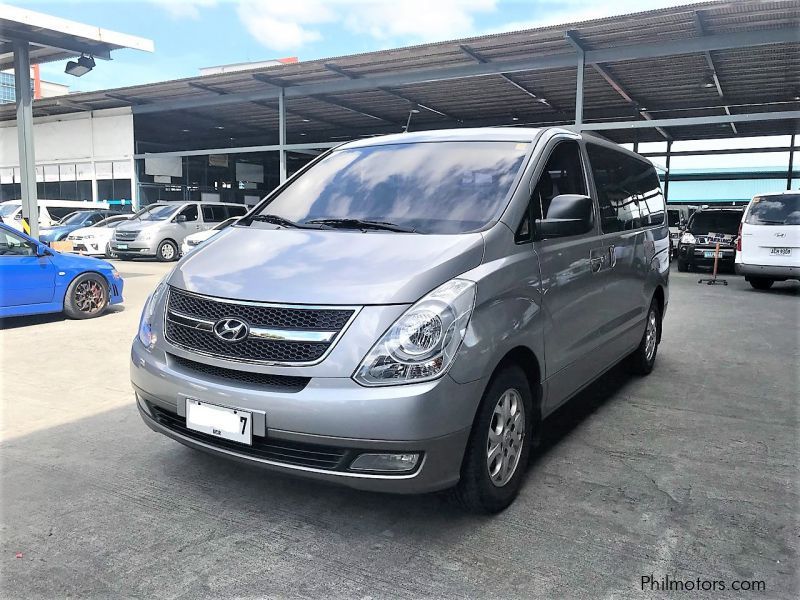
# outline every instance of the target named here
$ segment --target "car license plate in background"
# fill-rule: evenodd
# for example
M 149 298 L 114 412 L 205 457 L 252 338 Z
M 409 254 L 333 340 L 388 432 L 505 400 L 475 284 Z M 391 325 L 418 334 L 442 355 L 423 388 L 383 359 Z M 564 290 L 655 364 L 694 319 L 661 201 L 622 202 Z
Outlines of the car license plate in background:
M 715 256 L 715 252 L 713 251 L 705 251 L 704 254 L 704 258 L 714 258 Z M 722 254 L 720 251 L 720 256 L 721 258 Z
M 220 406 L 188 398 L 186 398 L 186 422 L 187 428 L 214 436 L 248 445 L 252 445 L 252 412 Z
M 116 247 L 118 249 L 124 250 L 128 249 L 128 245 L 126 244 L 117 244 Z
M 770 254 L 773 255 L 785 255 L 783 256 L 791 255 L 791 248 L 785 247 L 772 247 L 771 250 Z

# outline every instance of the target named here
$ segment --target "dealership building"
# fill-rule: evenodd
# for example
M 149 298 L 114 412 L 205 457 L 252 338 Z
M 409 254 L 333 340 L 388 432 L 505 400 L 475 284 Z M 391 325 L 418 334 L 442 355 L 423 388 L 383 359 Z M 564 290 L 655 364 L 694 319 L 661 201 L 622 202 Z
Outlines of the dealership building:
M 693 202 L 687 181 L 705 190 L 695 201 L 741 201 L 737 194 L 799 187 L 800 169 L 794 159 L 800 122 L 800 2 L 793 0 L 766 2 L 747 0 L 740 2 L 713 2 L 650 11 L 617 17 L 327 59 L 299 62 L 288 60 L 207 69 L 197 77 L 117 89 L 38 99 L 33 104 L 37 191 L 40 198 L 130 201 L 136 206 L 167 200 L 216 200 L 252 204 L 317 155 L 345 141 L 368 136 L 414 130 L 484 126 L 512 127 L 557 125 L 606 137 L 643 153 L 664 169 L 662 175 L 670 202 Z M 15 106 L 1 105 L 0 110 L 0 201 L 21 197 Z M 680 167 L 703 156 L 753 157 L 753 168 L 701 170 L 701 176 Z M 726 140 L 710 150 L 692 147 L 687 140 Z M 754 162 L 768 154 L 773 166 L 765 170 Z M 726 190 L 714 197 L 713 187 Z M 732 191 L 734 181 L 746 183 Z

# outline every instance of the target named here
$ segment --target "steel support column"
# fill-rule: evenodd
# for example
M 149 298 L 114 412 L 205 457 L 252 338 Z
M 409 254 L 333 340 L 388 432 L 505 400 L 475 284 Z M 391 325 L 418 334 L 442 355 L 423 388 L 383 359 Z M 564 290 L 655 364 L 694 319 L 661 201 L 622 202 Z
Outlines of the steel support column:
M 791 187 L 793 178 L 794 158 L 794 154 L 796 135 L 792 133 L 790 141 L 789 159 L 787 177 L 787 185 L 786 189 L 791 191 Z
M 285 92 L 282 86 L 278 98 L 279 124 L 279 181 L 282 185 L 287 179 L 287 168 L 286 151 L 285 147 L 286 143 L 286 119 Z
M 576 131 L 580 133 L 583 123 L 583 110 L 584 88 L 585 53 L 582 48 L 576 47 L 578 58 L 576 84 L 576 96 L 575 123 Z
M 33 130 L 32 99 L 30 71 L 29 46 L 26 40 L 13 43 L 14 55 L 15 87 L 16 101 L 17 130 L 21 179 L 21 204 L 23 217 L 29 224 L 31 237 L 38 240 L 38 209 Z
M 670 172 L 671 152 L 672 141 L 668 139 L 667 143 L 666 164 L 666 169 L 664 183 L 664 201 L 666 205 L 668 203 L 669 193 Z

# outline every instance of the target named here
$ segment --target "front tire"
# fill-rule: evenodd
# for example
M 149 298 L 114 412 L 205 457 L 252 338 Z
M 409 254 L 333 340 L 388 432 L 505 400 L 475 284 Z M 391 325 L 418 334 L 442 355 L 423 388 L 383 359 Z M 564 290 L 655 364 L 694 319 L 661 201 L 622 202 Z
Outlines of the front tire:
M 112 250 L 111 245 L 109 242 L 106 246 L 105 251 L 105 258 L 109 259 L 118 258 L 118 255 Z
M 766 278 L 754 277 L 747 280 L 753 288 L 759 290 L 767 290 L 771 288 L 774 282 L 774 280 Z
M 688 272 L 689 270 L 688 264 L 684 261 L 678 259 L 677 266 L 679 272 Z
M 161 262 L 171 262 L 176 260 L 179 258 L 179 254 L 177 246 L 172 240 L 164 240 L 158 247 L 156 257 Z
M 67 290 L 64 302 L 64 312 L 70 319 L 89 319 L 101 315 L 108 305 L 109 296 L 107 283 L 101 275 L 94 273 L 86 273 L 79 276 L 72 281 Z
M 531 449 L 537 440 L 541 420 L 525 373 L 515 364 L 503 368 L 494 377 L 485 391 L 475 419 L 463 461 L 460 480 L 457 486 L 450 491 L 450 498 L 466 510 L 480 514 L 492 514 L 502 511 L 512 503 L 518 494 L 523 479 Z
M 655 362 L 661 335 L 662 319 L 660 306 L 654 297 L 647 314 L 645 329 L 641 342 L 637 349 L 630 355 L 629 360 L 632 371 L 639 375 L 648 375 L 653 369 Z

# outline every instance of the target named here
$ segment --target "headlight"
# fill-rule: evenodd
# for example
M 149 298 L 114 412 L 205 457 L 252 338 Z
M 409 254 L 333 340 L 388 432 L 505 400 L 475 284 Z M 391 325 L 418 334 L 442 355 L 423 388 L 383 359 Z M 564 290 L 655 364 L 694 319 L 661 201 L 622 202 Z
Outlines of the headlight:
M 82 236 L 84 240 L 85 239 L 94 239 L 95 236 L 92 234 L 86 234 Z M 75 239 L 81 239 L 81 237 L 80 236 Z
M 689 232 L 685 232 L 681 238 L 680 242 L 683 244 L 695 244 L 696 240 L 693 234 Z
M 154 291 L 149 297 L 145 303 L 141 317 L 138 334 L 139 339 L 145 347 L 152 349 L 157 341 L 157 337 L 152 331 L 152 325 L 155 308 L 165 293 L 168 287 L 166 282 L 171 272 L 158 284 Z
M 139 231 L 137 235 L 137 238 L 145 240 L 152 238 L 154 233 L 153 231 L 148 229 L 144 229 L 144 230 Z
M 432 380 L 444 374 L 452 363 L 465 334 L 475 301 L 476 287 L 473 282 L 459 279 L 453 279 L 432 291 L 416 303 L 398 319 L 375 345 L 363 360 L 353 377 L 358 383 L 368 386 L 398 385 Z

